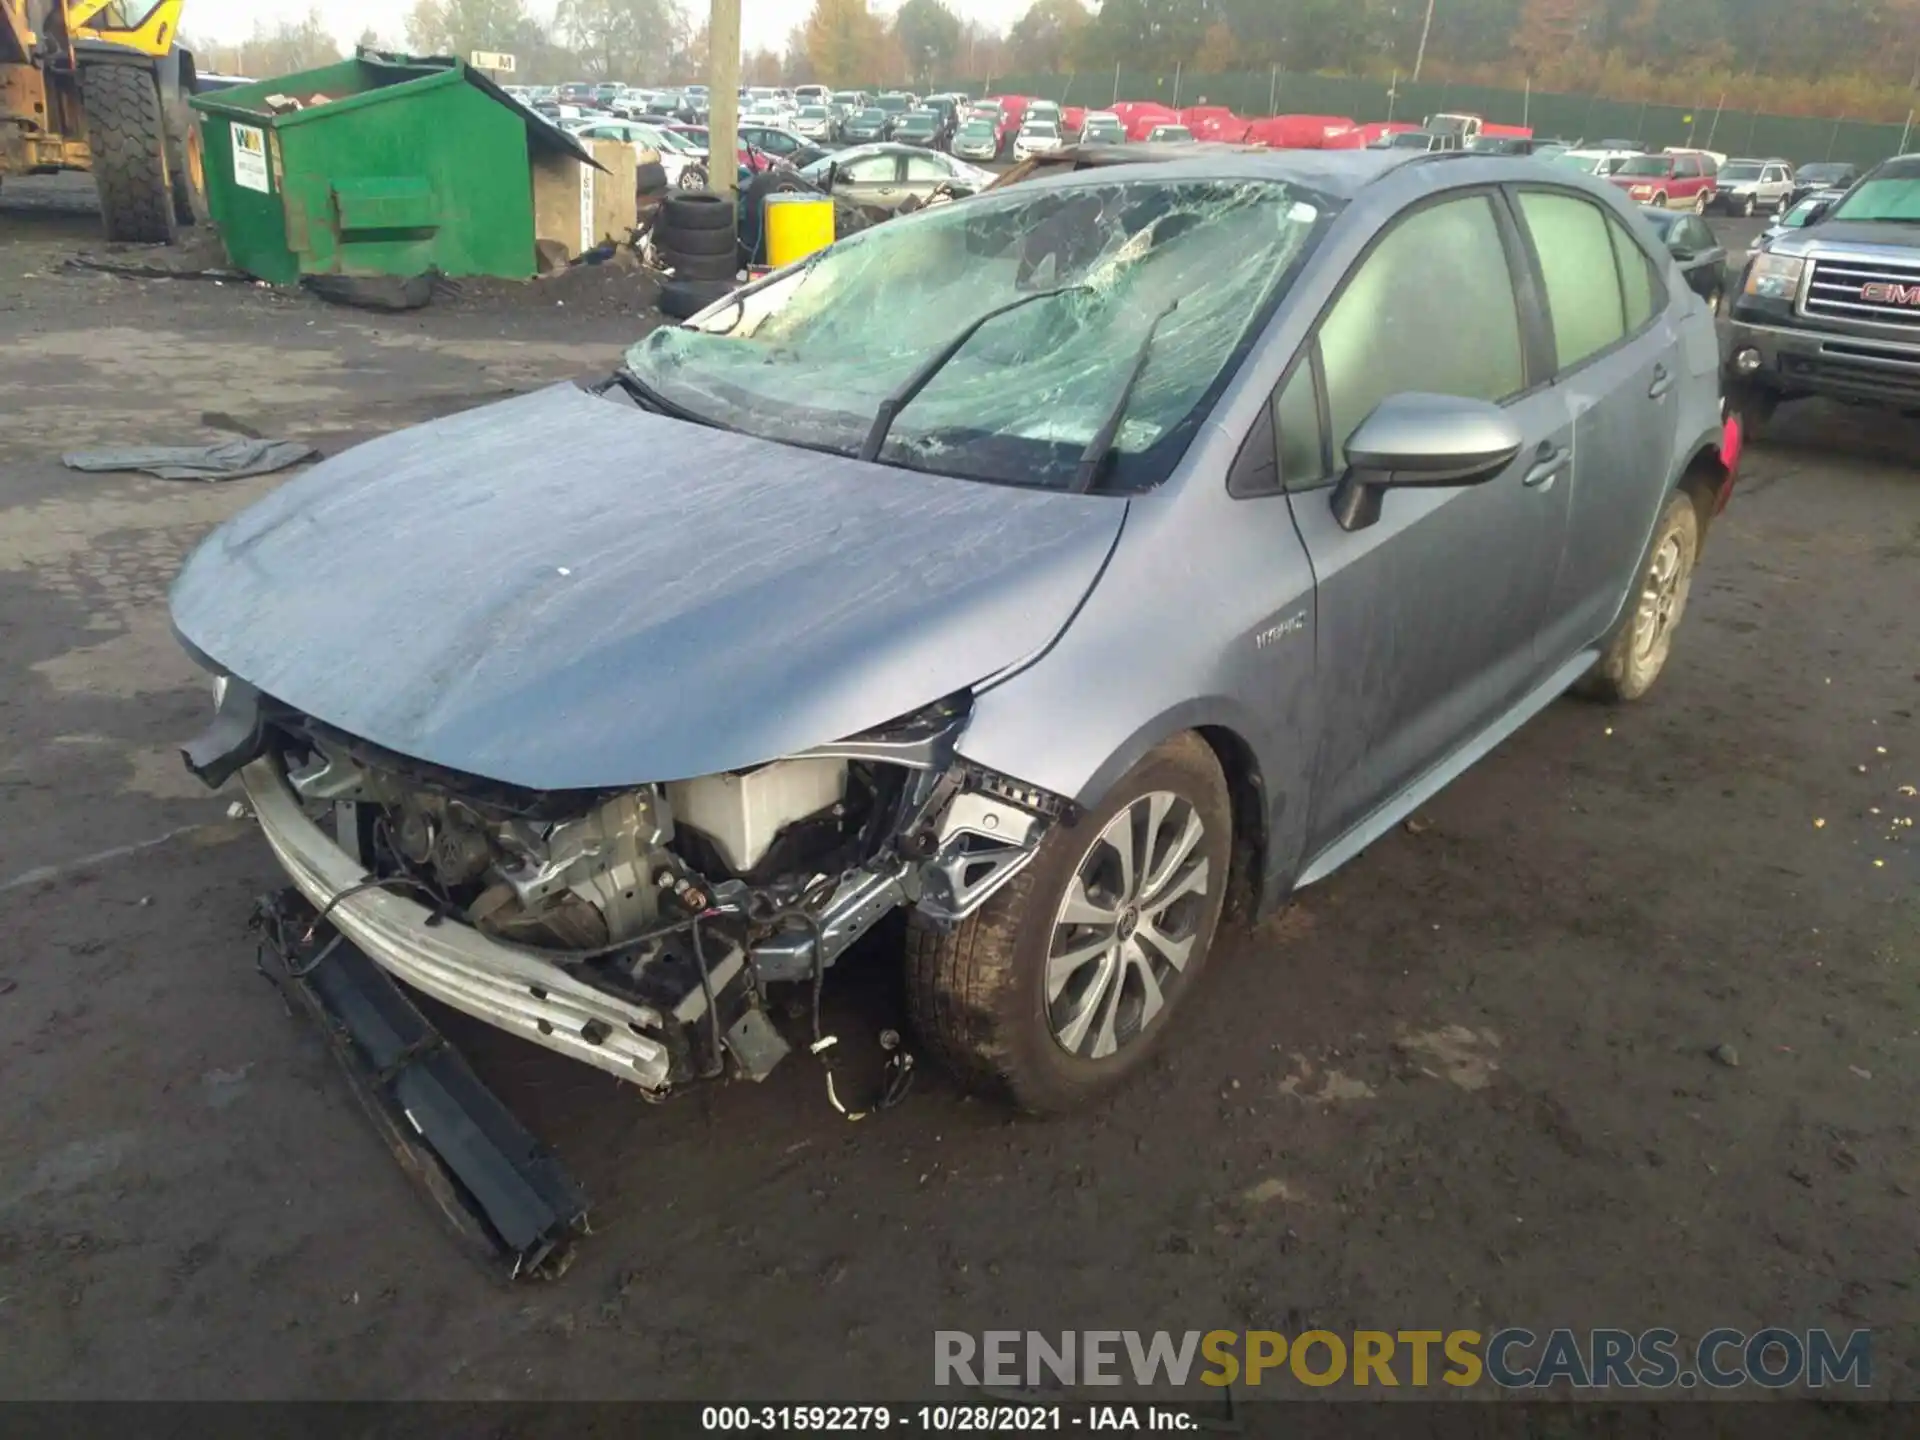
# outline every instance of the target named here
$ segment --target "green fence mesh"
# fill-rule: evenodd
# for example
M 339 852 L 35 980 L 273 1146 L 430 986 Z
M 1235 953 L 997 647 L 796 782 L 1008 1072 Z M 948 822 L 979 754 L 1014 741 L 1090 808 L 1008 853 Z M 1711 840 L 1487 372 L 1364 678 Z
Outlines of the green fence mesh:
M 1908 131 L 1902 125 L 1775 115 L 1716 109 L 1713 99 L 1692 107 L 1615 101 L 1596 96 L 1517 91 L 1483 86 L 1402 83 L 1396 88 L 1371 80 L 1278 72 L 1205 75 L 1121 71 L 1096 74 L 1026 74 L 993 78 L 992 91 L 1053 99 L 1063 104 L 1098 106 L 1120 100 L 1157 100 L 1170 105 L 1218 104 L 1245 115 L 1318 114 L 1348 117 L 1362 122 L 1389 119 L 1419 122 L 1427 115 L 1444 111 L 1476 113 L 1495 123 L 1531 125 L 1536 134 L 1578 140 L 1626 139 L 1653 148 L 1693 145 L 1731 154 L 1785 158 L 1797 164 L 1831 159 L 1869 165 L 1900 151 Z M 958 81 L 943 88 L 980 94 L 982 86 Z

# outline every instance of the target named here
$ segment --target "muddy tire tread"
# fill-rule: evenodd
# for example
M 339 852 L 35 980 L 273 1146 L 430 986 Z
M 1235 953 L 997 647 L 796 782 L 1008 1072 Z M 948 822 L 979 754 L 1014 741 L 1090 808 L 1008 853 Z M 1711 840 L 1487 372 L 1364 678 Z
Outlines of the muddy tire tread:
M 1005 1050 L 996 1033 L 993 1002 L 1014 980 L 1013 952 L 1020 921 L 1033 890 L 1031 868 L 1016 876 L 978 912 L 946 934 L 915 916 L 909 922 L 906 939 L 908 1015 L 922 1042 L 967 1091 L 1010 1099 L 1011 1089 L 1004 1061 Z
M 1060 851 L 1048 847 L 1067 846 L 1076 860 L 1086 837 L 1075 828 L 1046 836 L 1039 854 L 971 917 L 946 932 L 915 915 L 909 917 L 905 942 L 905 986 L 909 1018 L 922 1048 L 952 1074 L 964 1090 L 1004 1101 L 1028 1115 L 1067 1114 L 1124 1084 L 1160 1045 L 1166 1031 L 1147 1038 L 1128 1069 L 1105 1081 L 1061 1076 L 1035 1060 L 1021 995 L 1032 976 L 1022 971 L 1021 946 L 1024 932 L 1050 918 Z M 1200 736 L 1187 731 L 1155 747 L 1109 796 L 1131 790 L 1142 770 L 1173 766 L 1202 789 L 1212 789 L 1222 839 L 1231 854 L 1232 830 L 1227 784 L 1215 753 Z M 1188 973 L 1197 977 L 1214 942 L 1224 910 L 1224 887 L 1206 931 L 1207 941 Z M 1095 825 L 1111 798 L 1082 823 Z
M 88 66 L 83 72 L 82 89 L 96 180 L 107 238 L 113 242 L 170 243 L 178 236 L 173 195 L 168 175 L 165 115 L 152 73 L 141 65 L 108 63 Z

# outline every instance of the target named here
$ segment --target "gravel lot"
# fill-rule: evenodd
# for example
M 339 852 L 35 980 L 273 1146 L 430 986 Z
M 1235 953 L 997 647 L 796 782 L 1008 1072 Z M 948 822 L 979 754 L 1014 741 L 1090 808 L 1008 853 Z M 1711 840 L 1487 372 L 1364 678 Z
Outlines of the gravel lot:
M 1907 422 L 1817 405 L 1787 411 L 1752 453 L 1731 511 L 1715 528 L 1672 668 L 1649 704 L 1613 713 L 1570 701 L 1552 708 L 1399 832 L 1221 957 L 1161 1067 L 1112 1106 L 1072 1123 L 1017 1123 L 926 1074 L 906 1106 L 854 1126 L 836 1116 L 804 1057 L 763 1085 L 712 1089 L 654 1109 L 598 1074 L 469 1026 L 455 1030 L 478 1069 L 579 1174 L 596 1200 L 595 1235 L 562 1282 L 510 1288 L 457 1253 L 349 1101 L 314 1031 L 254 975 L 247 905 L 279 880 L 263 843 L 184 773 L 171 747 L 201 724 L 206 687 L 170 638 L 163 594 L 186 549 L 275 480 L 206 487 L 63 471 L 57 453 L 88 444 L 203 441 L 234 421 L 329 447 L 610 363 L 641 325 L 638 282 L 475 293 L 405 318 L 363 315 L 247 286 L 61 273 L 97 223 L 71 186 L 17 185 L 0 202 L 0 681 L 0 1113 L 0 1394 L 17 1397 L 913 1397 L 928 1387 L 934 1328 L 1323 1328 L 1872 1327 L 1877 1392 L 1920 1399 L 1920 844 L 1914 840 L 1920 778 L 1920 431 Z M 833 973 L 829 1019 L 859 1055 L 900 1012 L 883 946 L 868 966 Z

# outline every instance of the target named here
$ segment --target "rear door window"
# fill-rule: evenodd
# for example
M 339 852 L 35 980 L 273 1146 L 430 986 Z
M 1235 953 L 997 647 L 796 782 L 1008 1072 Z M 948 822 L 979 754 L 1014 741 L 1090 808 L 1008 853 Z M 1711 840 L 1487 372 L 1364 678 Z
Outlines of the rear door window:
M 1651 321 L 1657 307 L 1656 294 L 1658 284 L 1648 259 L 1623 226 L 1607 217 L 1624 300 L 1626 329 L 1636 331 Z
M 1596 204 L 1570 194 L 1533 190 L 1519 194 L 1520 209 L 1531 236 L 1544 279 L 1559 372 L 1565 373 L 1622 340 L 1627 332 L 1627 308 L 1606 215 Z

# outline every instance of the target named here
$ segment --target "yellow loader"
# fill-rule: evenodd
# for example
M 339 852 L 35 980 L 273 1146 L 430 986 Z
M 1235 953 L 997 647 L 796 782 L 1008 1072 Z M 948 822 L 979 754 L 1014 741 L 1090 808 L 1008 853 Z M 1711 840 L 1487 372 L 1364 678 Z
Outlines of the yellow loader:
M 195 89 L 193 59 L 177 42 L 182 0 L 0 0 L 0 178 L 78 169 L 93 172 L 108 240 L 165 243 L 176 240 L 180 226 L 196 223 L 205 215 L 201 138 L 186 101 Z

